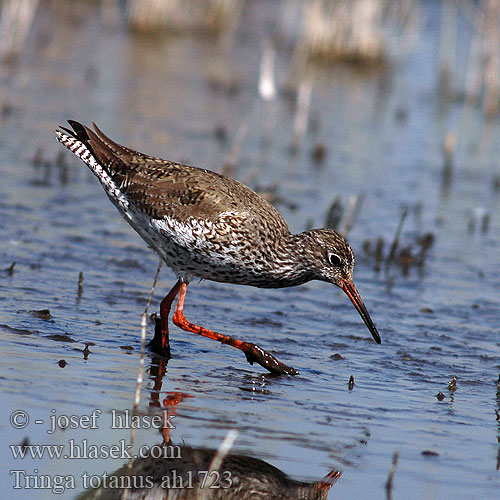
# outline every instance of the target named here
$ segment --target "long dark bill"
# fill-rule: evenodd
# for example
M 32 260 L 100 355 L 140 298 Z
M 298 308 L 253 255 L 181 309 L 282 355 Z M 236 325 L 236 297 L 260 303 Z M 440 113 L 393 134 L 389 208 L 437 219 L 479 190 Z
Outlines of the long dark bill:
M 341 286 L 344 291 L 350 299 L 359 313 L 365 324 L 367 326 L 376 342 L 381 345 L 381 338 L 366 308 L 353 282 L 352 281 L 342 280 L 342 284 Z

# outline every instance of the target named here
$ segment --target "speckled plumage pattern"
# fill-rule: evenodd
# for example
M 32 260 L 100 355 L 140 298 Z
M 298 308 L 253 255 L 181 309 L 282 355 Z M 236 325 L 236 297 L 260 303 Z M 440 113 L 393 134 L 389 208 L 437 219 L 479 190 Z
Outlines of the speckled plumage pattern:
M 101 182 L 109 198 L 128 222 L 175 273 L 179 280 L 161 303 L 160 312 L 161 319 L 160 340 L 153 339 L 154 349 L 170 357 L 167 318 L 176 295 L 180 297 L 172 320 L 180 328 L 233 346 L 243 351 L 250 363 L 257 362 L 270 371 L 277 373 L 297 374 L 296 370 L 283 364 L 258 346 L 220 334 L 191 323 L 184 318 L 183 309 L 187 284 L 195 277 L 222 282 L 248 285 L 265 288 L 278 288 L 298 285 L 314 279 L 333 283 L 343 289 L 353 303 L 376 341 L 380 344 L 380 337 L 353 283 L 354 254 L 346 240 L 336 232 L 326 229 L 318 229 L 292 235 L 280 213 L 269 203 L 249 188 L 233 179 L 210 171 L 146 155 L 117 144 L 102 133 L 94 123 L 94 131 L 74 121 L 69 121 L 74 131 L 63 128 L 56 130 L 58 140 L 86 163 Z
M 313 279 L 325 279 L 320 268 L 330 268 L 327 258 L 327 248 L 332 248 L 343 260 L 348 271 L 353 266 L 354 256 L 345 239 L 331 230 L 318 230 L 292 235 L 283 217 L 273 206 L 249 188 L 235 180 L 213 172 L 145 155 L 117 144 L 107 137 L 95 126 L 95 132 L 72 123 L 76 130 L 76 138 L 73 134 L 56 131 L 59 140 L 86 163 L 100 180 L 108 196 L 125 218 L 183 281 L 189 282 L 194 276 L 215 281 L 273 288 L 298 285 Z

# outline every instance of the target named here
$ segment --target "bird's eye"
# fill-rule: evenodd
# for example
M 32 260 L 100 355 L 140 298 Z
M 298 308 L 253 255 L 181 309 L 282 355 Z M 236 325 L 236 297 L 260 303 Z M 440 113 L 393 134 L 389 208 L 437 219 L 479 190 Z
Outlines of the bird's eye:
M 334 266 L 339 267 L 342 265 L 342 260 L 337 254 L 333 253 L 329 253 L 328 256 L 328 260 L 330 264 Z

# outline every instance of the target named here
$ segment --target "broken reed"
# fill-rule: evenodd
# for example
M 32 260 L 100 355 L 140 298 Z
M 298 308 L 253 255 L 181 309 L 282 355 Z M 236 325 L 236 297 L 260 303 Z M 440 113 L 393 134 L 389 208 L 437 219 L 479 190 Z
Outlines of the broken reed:
M 450 0 L 441 0 L 441 14 L 438 83 L 440 94 L 447 102 L 463 96 L 468 105 L 480 105 L 486 117 L 491 118 L 498 115 L 500 111 L 500 40 L 500 2 L 496 0 L 487 0 L 479 2 L 473 2 Z M 459 24 L 463 20 L 470 26 L 471 33 L 470 39 L 462 40 Z M 459 60 L 454 56 L 459 52 L 467 54 L 465 60 L 465 75 L 460 74 L 464 65 L 464 57 Z M 464 89 L 457 88 L 462 76 L 464 77 Z

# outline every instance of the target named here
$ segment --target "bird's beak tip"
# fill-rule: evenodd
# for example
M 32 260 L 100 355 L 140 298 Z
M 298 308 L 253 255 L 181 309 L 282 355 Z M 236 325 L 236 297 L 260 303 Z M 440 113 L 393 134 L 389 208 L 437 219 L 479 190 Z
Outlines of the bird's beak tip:
M 340 286 L 349 298 L 359 313 L 364 322 L 368 328 L 373 337 L 377 344 L 381 344 L 381 338 L 355 286 L 353 282 L 349 280 L 341 280 Z

